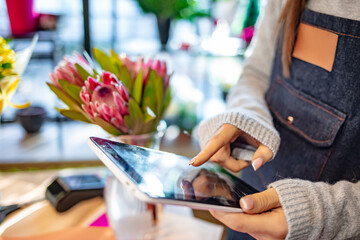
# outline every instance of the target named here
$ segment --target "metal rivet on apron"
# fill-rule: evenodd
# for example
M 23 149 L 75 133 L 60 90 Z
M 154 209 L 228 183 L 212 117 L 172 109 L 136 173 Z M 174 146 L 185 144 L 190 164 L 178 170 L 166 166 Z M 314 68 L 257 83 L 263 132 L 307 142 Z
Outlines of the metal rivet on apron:
M 289 124 L 292 124 L 294 120 L 295 119 L 291 116 L 287 116 L 289 117 L 287 119 Z

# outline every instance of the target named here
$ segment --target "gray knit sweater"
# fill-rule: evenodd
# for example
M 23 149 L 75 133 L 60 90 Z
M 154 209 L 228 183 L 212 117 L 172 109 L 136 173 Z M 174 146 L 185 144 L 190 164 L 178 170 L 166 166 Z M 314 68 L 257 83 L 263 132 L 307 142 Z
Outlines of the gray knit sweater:
M 272 118 L 264 99 L 265 93 L 269 85 L 272 63 L 275 51 L 275 43 L 274 30 L 276 26 L 278 17 L 284 4 L 285 0 L 268 0 L 266 7 L 262 13 L 257 26 L 257 32 L 247 52 L 247 61 L 242 74 L 238 82 L 232 89 L 227 100 L 227 110 L 209 119 L 202 121 L 198 128 L 198 134 L 201 147 L 203 148 L 220 126 L 226 123 L 230 123 L 247 133 L 271 149 L 276 156 L 280 141 L 280 137 L 273 125 Z M 286 216 L 289 227 L 289 231 L 286 239 L 360 239 L 360 182 L 352 183 L 341 181 L 334 185 L 319 182 L 315 183 L 303 180 L 293 179 L 285 179 L 272 183 L 269 187 L 275 188 L 278 194 Z M 336 16 L 360 21 L 360 0 L 309 0 L 307 7 L 314 11 Z M 240 159 L 240 151 L 233 151 L 232 156 Z

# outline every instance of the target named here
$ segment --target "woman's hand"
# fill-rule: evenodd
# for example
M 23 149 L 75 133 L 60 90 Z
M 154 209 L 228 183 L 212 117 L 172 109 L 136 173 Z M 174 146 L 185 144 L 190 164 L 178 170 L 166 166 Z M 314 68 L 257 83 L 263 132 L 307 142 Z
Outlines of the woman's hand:
M 255 238 L 263 240 L 285 239 L 288 232 L 288 227 L 284 212 L 279 202 L 279 199 L 275 189 L 271 188 L 262 192 L 246 196 L 240 199 L 240 204 L 245 213 L 231 213 L 211 210 L 210 213 L 217 219 L 233 230 L 249 234 Z
M 260 169 L 259 168 L 272 158 L 273 154 L 271 150 L 267 147 L 252 137 L 231 124 L 223 124 L 219 129 L 214 136 L 200 153 L 191 160 L 189 164 L 195 166 L 199 166 L 206 162 L 211 158 L 212 161 L 217 163 L 222 166 L 234 172 L 238 172 L 249 165 L 249 162 L 244 160 L 236 159 L 231 156 L 231 151 L 230 144 L 240 137 L 244 139 L 244 141 L 257 148 L 257 149 L 252 158 L 251 162 L 254 170 Z

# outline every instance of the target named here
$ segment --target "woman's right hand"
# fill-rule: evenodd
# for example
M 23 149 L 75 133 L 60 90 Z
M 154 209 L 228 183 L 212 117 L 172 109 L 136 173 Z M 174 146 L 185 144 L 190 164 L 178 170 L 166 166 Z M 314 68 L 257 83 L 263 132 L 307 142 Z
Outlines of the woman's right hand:
M 214 136 L 208 143 L 200 153 L 191 160 L 189 164 L 195 166 L 199 166 L 211 159 L 211 161 L 215 162 L 227 169 L 234 172 L 238 172 L 249 165 L 249 162 L 241 159 L 236 159 L 231 156 L 231 151 L 230 144 L 240 137 L 245 141 L 257 149 L 252 158 L 251 163 L 255 171 L 259 169 L 263 165 L 267 162 L 272 159 L 273 154 L 271 150 L 266 146 L 262 144 L 258 141 L 246 133 L 231 124 L 223 124 L 219 129 Z

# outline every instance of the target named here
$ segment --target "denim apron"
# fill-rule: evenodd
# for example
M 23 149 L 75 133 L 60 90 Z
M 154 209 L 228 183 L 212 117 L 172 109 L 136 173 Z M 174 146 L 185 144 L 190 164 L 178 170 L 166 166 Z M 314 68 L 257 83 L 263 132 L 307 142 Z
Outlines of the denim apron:
M 277 48 L 273 64 L 270 86 L 266 94 L 266 100 L 273 117 L 274 124 L 281 137 L 281 142 L 279 150 L 275 158 L 256 172 L 249 168 L 241 171 L 240 177 L 260 190 L 264 190 L 269 183 L 285 178 L 295 178 L 332 183 L 342 180 L 346 180 L 354 182 L 360 179 L 360 28 L 360 22 L 319 13 L 305 9 L 302 20 L 303 23 L 337 34 L 338 38 L 332 70 L 330 71 L 293 57 L 290 69 L 290 78 L 285 78 L 282 73 L 281 48 Z M 227 239 L 249 239 L 243 234 L 229 230 Z M 282 46 L 280 40 L 278 46 Z

